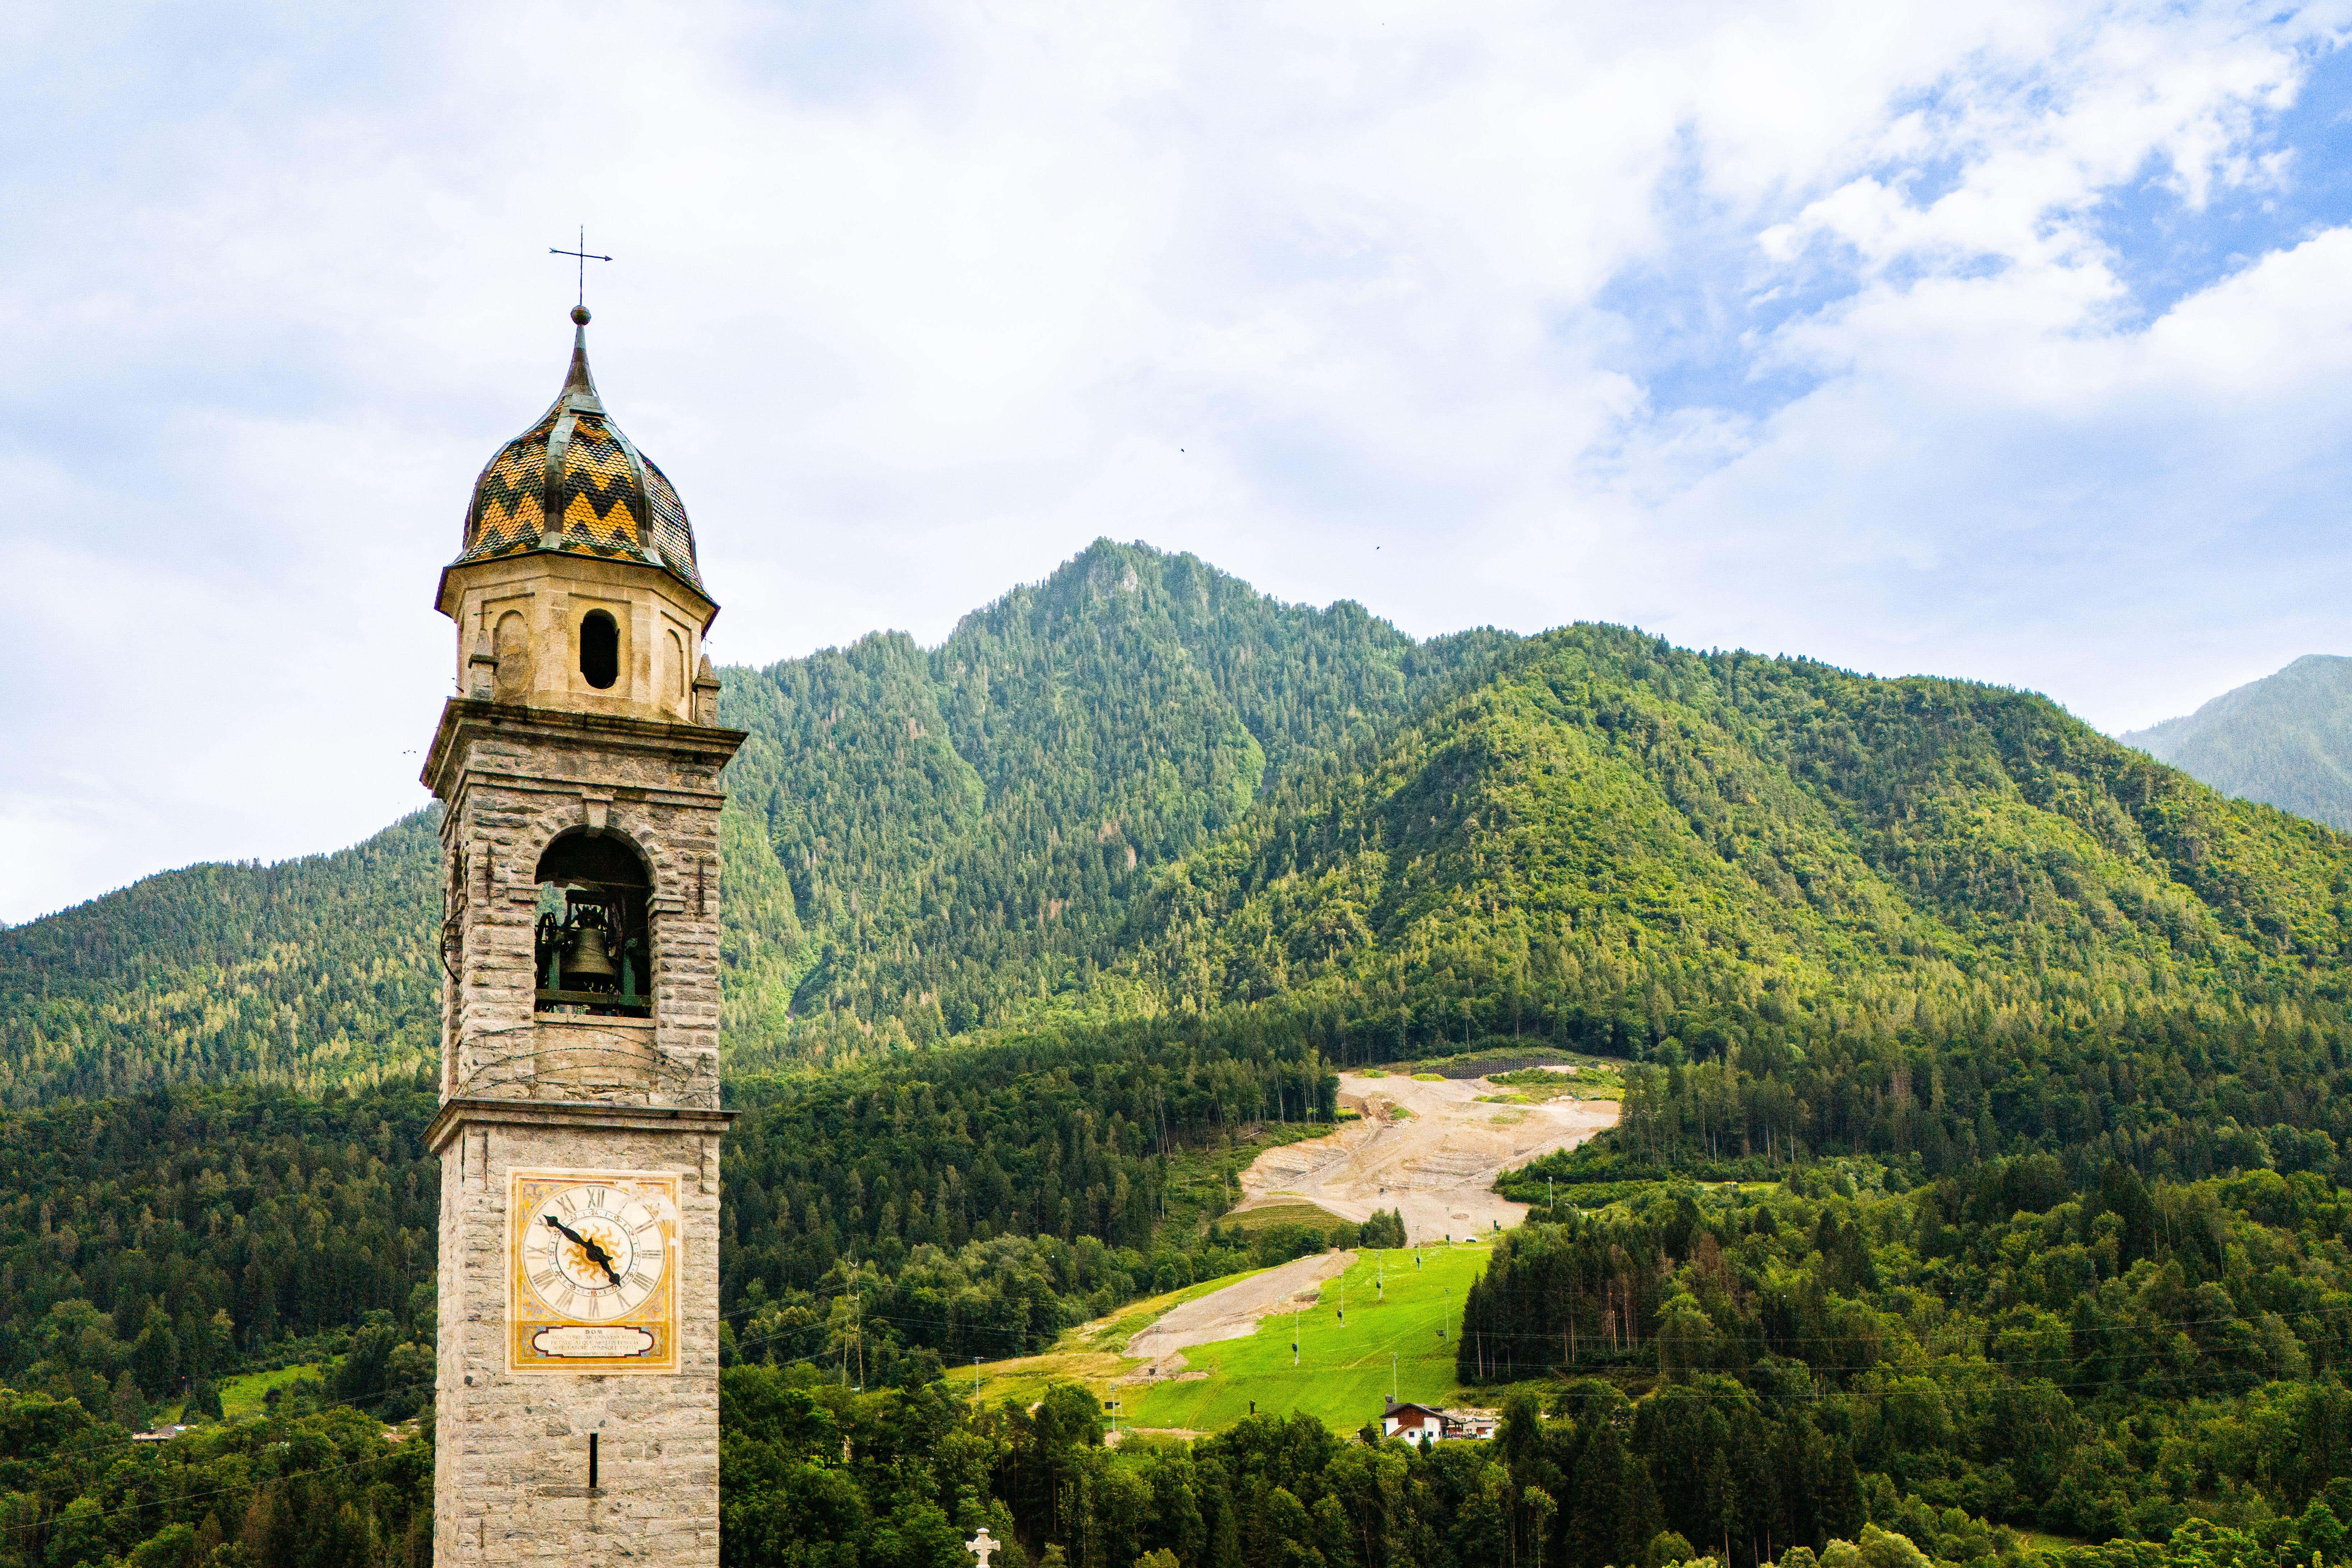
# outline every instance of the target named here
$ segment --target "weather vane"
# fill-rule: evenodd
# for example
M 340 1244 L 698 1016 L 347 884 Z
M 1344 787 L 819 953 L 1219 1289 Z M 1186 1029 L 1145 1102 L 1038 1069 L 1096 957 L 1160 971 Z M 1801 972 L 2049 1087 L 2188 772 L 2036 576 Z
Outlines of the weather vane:
M 574 250 L 565 250 L 559 247 L 550 247 L 550 254 L 576 257 L 579 269 L 577 309 L 584 310 L 584 267 L 586 259 L 613 260 L 611 256 L 585 252 L 584 245 L 584 226 L 582 226 L 578 241 L 579 248 Z

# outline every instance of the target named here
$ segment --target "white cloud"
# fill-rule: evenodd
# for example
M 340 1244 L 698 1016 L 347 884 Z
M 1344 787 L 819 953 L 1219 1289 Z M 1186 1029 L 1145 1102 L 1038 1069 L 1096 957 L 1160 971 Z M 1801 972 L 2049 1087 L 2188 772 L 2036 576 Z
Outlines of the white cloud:
M 1 264 L 0 473 L 16 480 L 0 568 L 45 596 L 0 626 L 13 745 L 0 763 L 0 918 L 17 918 L 189 858 L 331 847 L 415 801 L 415 759 L 447 678 L 446 630 L 426 604 L 478 462 L 543 405 L 562 371 L 567 278 L 543 249 L 588 222 L 598 378 L 621 421 L 680 484 L 722 601 L 716 652 L 761 661 L 891 625 L 936 639 L 959 614 L 1106 533 L 1192 550 L 1288 598 L 1358 597 L 1416 632 L 1608 617 L 1682 637 L 2042 686 L 2103 723 L 2141 722 L 2343 637 L 2333 510 L 2347 456 L 2326 415 L 2347 383 L 2341 234 L 2277 233 L 2247 263 L 2147 319 L 2105 217 L 2118 195 L 2156 183 L 2190 222 L 2219 202 L 2293 191 L 2295 163 L 2271 129 L 2345 24 L 2335 8 L 1790 5 L 837 8 L 591 5 L 218 12 L 185 33 L 160 8 L 104 36 L 72 11 L 19 16 L 0 132 L 37 152 L 0 174 L 11 243 Z

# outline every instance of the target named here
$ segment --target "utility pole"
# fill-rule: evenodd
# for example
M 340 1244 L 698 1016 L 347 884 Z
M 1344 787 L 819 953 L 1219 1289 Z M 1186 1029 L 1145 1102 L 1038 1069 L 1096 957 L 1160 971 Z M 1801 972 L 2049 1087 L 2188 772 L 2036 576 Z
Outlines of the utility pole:
M 858 1371 L 857 1391 L 862 1393 L 863 1385 L 866 1373 L 863 1352 L 862 1310 L 862 1296 L 853 1294 L 853 1311 L 854 1330 L 856 1341 Z

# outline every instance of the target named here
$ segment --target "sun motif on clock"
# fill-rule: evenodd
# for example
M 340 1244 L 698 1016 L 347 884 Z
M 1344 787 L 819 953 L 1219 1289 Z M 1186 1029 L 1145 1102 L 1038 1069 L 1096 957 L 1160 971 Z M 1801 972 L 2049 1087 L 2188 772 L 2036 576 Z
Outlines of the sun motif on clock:
M 677 1353 L 676 1252 L 679 1245 L 677 1174 L 669 1173 L 552 1171 L 510 1172 L 509 1305 L 510 1365 L 517 1370 L 675 1371 Z

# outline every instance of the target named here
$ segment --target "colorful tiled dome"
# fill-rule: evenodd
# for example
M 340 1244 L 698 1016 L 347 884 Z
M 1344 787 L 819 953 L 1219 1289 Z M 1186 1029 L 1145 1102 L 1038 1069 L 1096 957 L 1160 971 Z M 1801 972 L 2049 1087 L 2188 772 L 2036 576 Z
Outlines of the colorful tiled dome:
M 503 447 L 484 469 L 473 489 L 457 565 L 541 549 L 613 559 L 639 561 L 663 568 L 707 596 L 698 574 L 694 541 L 684 510 L 665 474 L 635 448 L 604 409 L 590 374 L 584 341 L 588 311 L 575 309 L 575 342 L 566 383 L 555 401 L 530 429 Z

